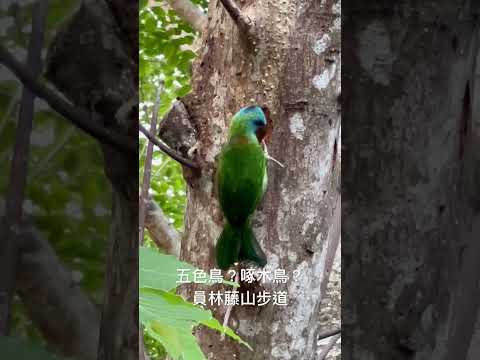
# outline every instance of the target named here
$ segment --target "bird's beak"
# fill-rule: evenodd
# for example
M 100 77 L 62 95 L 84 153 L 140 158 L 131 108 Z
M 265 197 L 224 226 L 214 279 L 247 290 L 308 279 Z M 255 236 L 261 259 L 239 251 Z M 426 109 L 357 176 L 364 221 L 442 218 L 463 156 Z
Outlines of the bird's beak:
M 256 136 L 260 144 L 261 143 L 264 141 L 264 140 L 267 134 L 267 126 L 264 126 L 260 128 L 256 131 Z

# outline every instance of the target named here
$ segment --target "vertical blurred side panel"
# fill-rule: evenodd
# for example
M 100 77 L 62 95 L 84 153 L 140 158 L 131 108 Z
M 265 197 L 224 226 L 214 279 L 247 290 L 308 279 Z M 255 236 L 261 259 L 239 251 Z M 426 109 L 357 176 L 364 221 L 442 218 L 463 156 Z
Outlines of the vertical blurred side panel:
M 475 328 L 479 305 L 478 259 L 480 255 L 479 238 L 479 113 L 478 56 L 479 52 L 478 1 L 406 1 L 394 4 L 387 1 L 366 1 L 360 2 L 342 1 L 342 112 L 343 144 L 342 179 L 342 355 L 345 359 L 477 359 L 479 355 L 478 332 Z
M 2 319 L 9 317 L 2 335 L 8 334 L 8 338 L 0 337 L 0 358 L 70 358 L 80 360 L 129 360 L 138 358 L 138 73 L 138 1 L 116 0 L 93 1 L 89 0 L 39 0 L 30 2 L 4 1 L 0 7 L 0 43 L 0 224 L 9 216 L 8 202 L 10 194 L 7 190 L 9 182 L 21 187 L 24 195 L 17 198 L 23 216 L 16 216 L 16 227 L 10 229 L 16 266 L 8 295 L 13 299 L 11 309 L 0 313 Z M 19 109 L 24 89 L 29 89 L 35 98 L 32 119 L 32 127 L 25 164 L 25 184 L 13 180 L 18 172 L 11 166 L 18 143 L 20 124 Z M 48 8 L 44 29 L 45 39 L 41 53 L 40 79 L 26 60 L 29 44 L 38 29 L 31 22 L 38 14 L 39 3 Z M 0 253 L 5 253 L 5 228 L 0 232 Z M 1 274 L 6 267 L 3 260 L 0 265 Z

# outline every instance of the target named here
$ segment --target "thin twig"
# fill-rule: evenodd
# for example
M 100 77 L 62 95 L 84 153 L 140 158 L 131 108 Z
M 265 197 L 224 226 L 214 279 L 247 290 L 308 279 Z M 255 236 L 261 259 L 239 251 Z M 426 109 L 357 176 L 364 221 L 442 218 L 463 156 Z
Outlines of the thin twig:
M 183 157 L 177 153 L 172 149 L 165 144 L 160 140 L 151 135 L 149 131 L 141 124 L 139 124 L 139 129 L 147 138 L 149 140 L 154 144 L 162 151 L 176 161 L 183 165 L 187 167 L 195 170 L 199 170 L 200 168 L 197 164 L 190 160 Z
M 283 168 L 286 166 L 279 161 L 271 156 L 270 155 L 268 152 L 268 149 L 265 141 L 263 139 L 262 143 L 264 148 L 265 158 L 266 156 L 267 160 L 271 160 L 278 165 Z
M 74 134 L 76 130 L 74 127 L 70 127 L 67 131 L 63 137 L 47 155 L 42 159 L 35 164 L 34 163 L 34 167 L 28 177 L 30 179 L 35 178 L 49 168 L 48 164 L 51 164 L 56 155 L 63 151 L 65 146 L 70 140 Z
M 144 236 L 144 230 L 146 209 L 146 205 L 148 200 L 150 183 L 151 175 L 151 171 L 153 152 L 153 144 L 149 139 L 147 146 L 146 156 L 145 160 L 143 178 L 143 183 L 140 200 L 139 213 L 139 244 L 143 244 Z M 159 110 L 160 104 L 160 96 L 162 85 L 158 85 L 156 93 L 156 98 L 152 114 L 150 125 L 150 135 L 155 136 Z
M 227 310 L 225 314 L 223 324 L 223 328 L 225 328 L 228 326 L 228 322 L 231 314 L 231 312 L 234 306 L 232 303 L 229 306 L 228 304 Z M 239 276 L 239 269 L 240 265 L 236 263 L 235 268 L 236 273 L 235 275 L 235 281 L 238 285 L 240 277 Z M 222 333 L 221 337 L 221 341 L 223 341 L 225 338 L 225 333 Z M 234 286 L 232 287 L 232 291 L 236 289 L 238 287 Z
M 145 165 L 144 168 L 142 192 L 140 197 L 139 214 L 139 243 L 143 244 L 144 240 L 144 236 L 147 202 L 149 199 L 149 193 L 151 170 L 153 150 L 153 143 L 149 140 L 147 145 Z M 156 97 L 150 125 L 150 134 L 155 137 L 160 102 L 161 84 L 157 89 Z M 144 329 L 141 325 L 139 335 L 140 335 L 139 342 L 139 359 L 146 360 L 150 360 L 144 342 Z
M 339 328 L 335 328 L 337 329 L 330 330 L 320 334 L 317 338 L 317 341 L 333 336 L 340 333 L 341 331 L 341 329 Z
M 138 153 L 138 144 L 136 140 L 124 134 L 106 127 L 100 124 L 105 123 L 99 114 L 91 113 L 81 108 L 76 107 L 67 101 L 54 91 L 47 86 L 47 82 L 39 76 L 35 74 L 28 68 L 20 62 L 0 43 L 0 63 L 7 67 L 19 78 L 23 85 L 28 87 L 35 95 L 44 100 L 49 104 L 51 108 L 78 127 L 101 142 L 108 144 L 122 151 L 133 153 Z
M 324 360 L 327 356 L 338 340 L 340 338 L 341 334 L 338 334 L 334 336 L 327 345 L 322 351 L 319 355 L 318 360 Z
M 11 316 L 11 309 L 15 288 L 18 247 L 17 240 L 23 216 L 23 205 L 27 176 L 30 141 L 30 136 L 33 124 L 35 96 L 28 88 L 24 86 L 21 102 L 18 122 L 15 135 L 15 143 L 9 179 L 6 201 L 6 213 L 3 230 L 4 247 L 2 254 L 5 258 L 1 259 L 2 269 L 0 277 L 0 335 L 7 335 Z M 48 0 L 39 0 L 34 4 L 32 23 L 32 30 L 29 43 L 27 63 L 36 77 L 41 71 L 42 66 L 41 53 L 43 45 L 46 19 L 48 11 Z
M 254 23 L 252 20 L 242 13 L 241 9 L 238 7 L 234 0 L 219 0 L 223 5 L 225 9 L 239 29 L 241 34 L 245 34 L 248 40 L 255 44 L 257 36 L 255 32 L 255 28 Z
M 0 134 L 12 115 L 12 113 L 15 108 L 20 94 L 20 90 L 21 86 L 18 87 L 12 95 L 9 103 L 5 110 L 4 114 L 1 120 L 0 121 Z
M 19 86 L 12 95 L 12 96 L 3 116 L 0 120 L 0 133 L 1 133 L 13 114 L 12 114 L 17 104 L 19 96 L 20 98 L 21 90 L 22 86 L 20 84 Z M 0 156 L 0 163 L 5 163 L 7 158 L 10 154 L 11 153 L 7 150 L 2 154 Z

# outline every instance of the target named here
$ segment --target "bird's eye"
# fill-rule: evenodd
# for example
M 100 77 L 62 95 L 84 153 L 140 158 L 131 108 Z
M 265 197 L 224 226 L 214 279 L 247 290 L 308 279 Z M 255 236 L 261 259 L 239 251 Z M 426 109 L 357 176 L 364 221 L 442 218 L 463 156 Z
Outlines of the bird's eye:
M 264 126 L 266 124 L 261 120 L 255 120 L 254 123 L 255 126 L 260 127 Z

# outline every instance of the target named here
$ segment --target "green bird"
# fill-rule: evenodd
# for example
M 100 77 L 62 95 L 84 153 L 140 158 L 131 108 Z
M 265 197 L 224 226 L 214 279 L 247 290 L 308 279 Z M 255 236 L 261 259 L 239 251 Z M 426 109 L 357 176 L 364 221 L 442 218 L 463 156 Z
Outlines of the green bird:
M 240 110 L 232 119 L 229 131 L 228 141 L 219 155 L 216 178 L 219 201 L 225 220 L 224 228 L 217 242 L 216 249 L 216 255 L 217 265 L 222 269 L 227 269 L 233 264 L 244 260 L 253 262 L 262 267 L 267 263 L 266 257 L 253 233 L 251 226 L 251 220 L 254 212 L 263 197 L 267 184 L 267 160 L 261 142 L 266 133 L 267 121 L 265 114 L 259 106 L 250 106 Z

